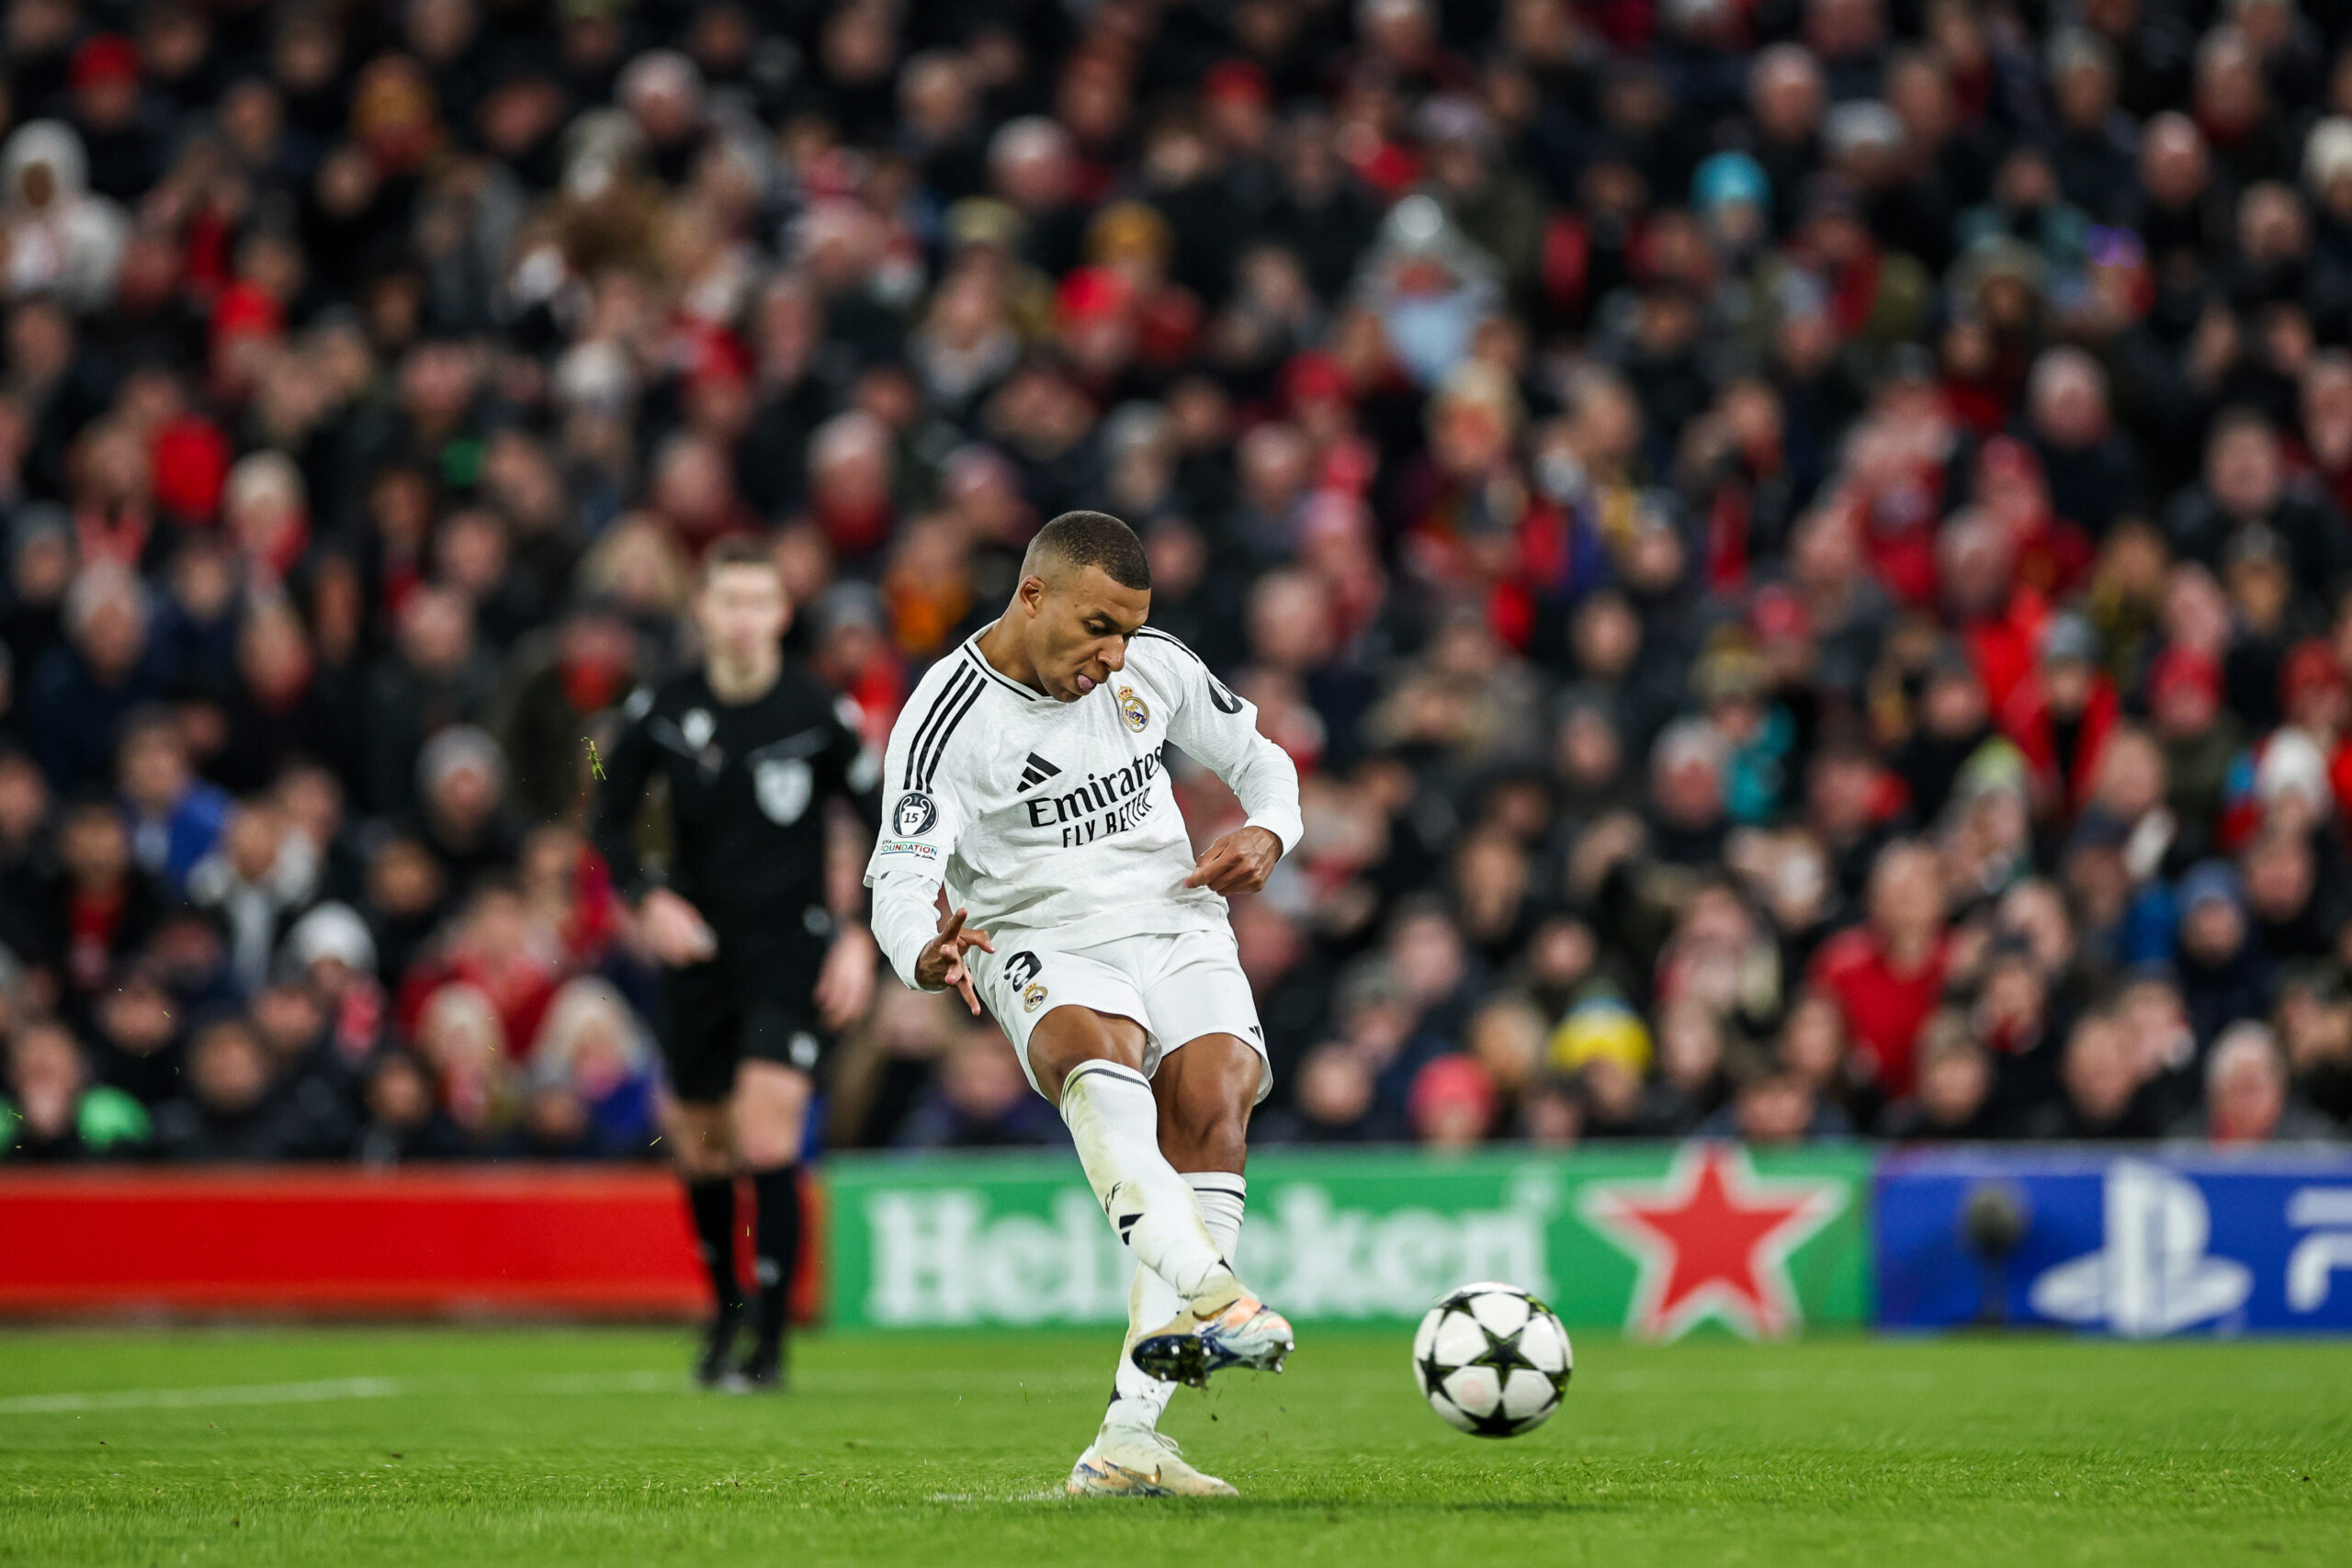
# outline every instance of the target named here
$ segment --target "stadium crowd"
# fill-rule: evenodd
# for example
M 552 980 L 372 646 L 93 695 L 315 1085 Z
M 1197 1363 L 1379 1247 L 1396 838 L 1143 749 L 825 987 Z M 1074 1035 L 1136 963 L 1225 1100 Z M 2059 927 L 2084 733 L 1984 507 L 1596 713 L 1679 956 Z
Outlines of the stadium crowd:
M 1072 505 L 1119 513 L 1148 544 L 1154 615 L 1249 695 L 1303 773 L 1306 838 L 1233 920 L 1278 1071 L 1260 1140 L 1671 1137 L 2344 1137 L 2352 1090 L 2352 7 L 2259 0 L 6 0 L 1 125 L 0 981 L 9 1157 L 345 1158 L 643 1156 L 659 1127 L 650 968 L 582 831 L 601 715 L 682 657 L 695 555 L 724 535 L 766 536 L 799 605 L 791 649 L 856 700 L 877 743 L 921 668 L 996 612 L 1029 532 Z M 835 1145 L 924 1146 L 1058 1140 L 993 1026 L 889 984 L 838 1054 L 826 1110 Z M 1234 824 L 1220 784 L 1185 768 L 1178 790 L 1200 842 Z

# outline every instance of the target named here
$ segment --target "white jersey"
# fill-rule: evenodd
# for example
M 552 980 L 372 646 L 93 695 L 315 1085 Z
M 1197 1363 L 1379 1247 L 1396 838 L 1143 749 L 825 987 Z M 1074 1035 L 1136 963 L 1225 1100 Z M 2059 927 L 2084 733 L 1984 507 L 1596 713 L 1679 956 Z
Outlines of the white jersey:
M 970 637 L 927 671 L 895 723 L 885 761 L 882 828 L 865 876 L 874 894 L 873 932 L 903 981 L 914 987 L 917 957 L 936 933 L 939 888 L 1004 951 L 1008 934 L 1081 927 L 1093 938 L 1226 927 L 1226 899 L 1206 889 L 1182 886 L 1196 863 L 1161 755 L 1169 741 L 1216 772 L 1237 794 L 1251 824 L 1272 831 L 1287 852 L 1302 834 L 1296 772 L 1286 755 L 1256 729 L 1256 709 L 1216 680 L 1196 654 L 1172 636 L 1144 626 L 1129 640 L 1124 668 L 1088 695 L 1065 705 L 995 671 Z

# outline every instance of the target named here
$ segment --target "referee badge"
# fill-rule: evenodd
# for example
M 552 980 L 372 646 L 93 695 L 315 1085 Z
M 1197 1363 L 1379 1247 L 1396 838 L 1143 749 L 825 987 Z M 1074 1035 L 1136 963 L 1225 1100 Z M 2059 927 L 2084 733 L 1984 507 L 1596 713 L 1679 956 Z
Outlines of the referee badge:
M 1131 730 L 1139 733 L 1148 726 L 1150 715 L 1147 705 L 1135 693 L 1131 687 L 1123 685 L 1118 690 L 1118 702 L 1125 722 Z
M 788 826 L 797 820 L 809 804 L 813 791 L 813 772 L 808 762 L 801 759 L 772 760 L 758 761 L 752 770 L 755 800 L 770 820 L 780 826 Z

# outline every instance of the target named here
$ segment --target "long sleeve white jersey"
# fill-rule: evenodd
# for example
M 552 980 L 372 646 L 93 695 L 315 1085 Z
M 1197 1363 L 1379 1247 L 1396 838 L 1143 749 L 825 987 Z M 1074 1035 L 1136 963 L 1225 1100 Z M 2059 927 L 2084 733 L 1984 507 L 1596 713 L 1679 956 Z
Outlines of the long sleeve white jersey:
M 920 952 L 936 934 L 939 887 L 1004 950 L 1006 933 L 1077 927 L 1101 939 L 1225 926 L 1227 900 L 1207 889 L 1182 886 L 1195 862 L 1161 754 L 1169 741 L 1216 773 L 1237 794 L 1251 824 L 1272 831 L 1287 852 L 1302 834 L 1296 771 L 1286 755 L 1257 731 L 1255 707 L 1216 680 L 1197 655 L 1175 637 L 1145 626 L 1129 641 L 1124 669 L 1086 696 L 1065 705 L 1007 678 L 987 662 L 973 637 L 927 671 L 894 725 L 884 763 L 882 828 L 865 876 L 874 892 L 873 931 L 900 977 L 912 987 Z

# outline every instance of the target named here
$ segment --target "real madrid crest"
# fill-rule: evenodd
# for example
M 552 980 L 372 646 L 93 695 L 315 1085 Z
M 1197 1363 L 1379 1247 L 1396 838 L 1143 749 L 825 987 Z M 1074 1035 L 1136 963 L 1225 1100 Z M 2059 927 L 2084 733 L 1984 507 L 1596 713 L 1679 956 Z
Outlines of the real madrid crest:
M 1121 685 L 1117 693 L 1120 710 L 1127 726 L 1132 731 L 1139 733 L 1144 730 L 1149 720 L 1149 708 L 1130 686 Z
M 1041 982 L 1029 986 L 1023 994 L 1024 1012 L 1035 1012 L 1046 998 L 1048 993 L 1046 988 Z

